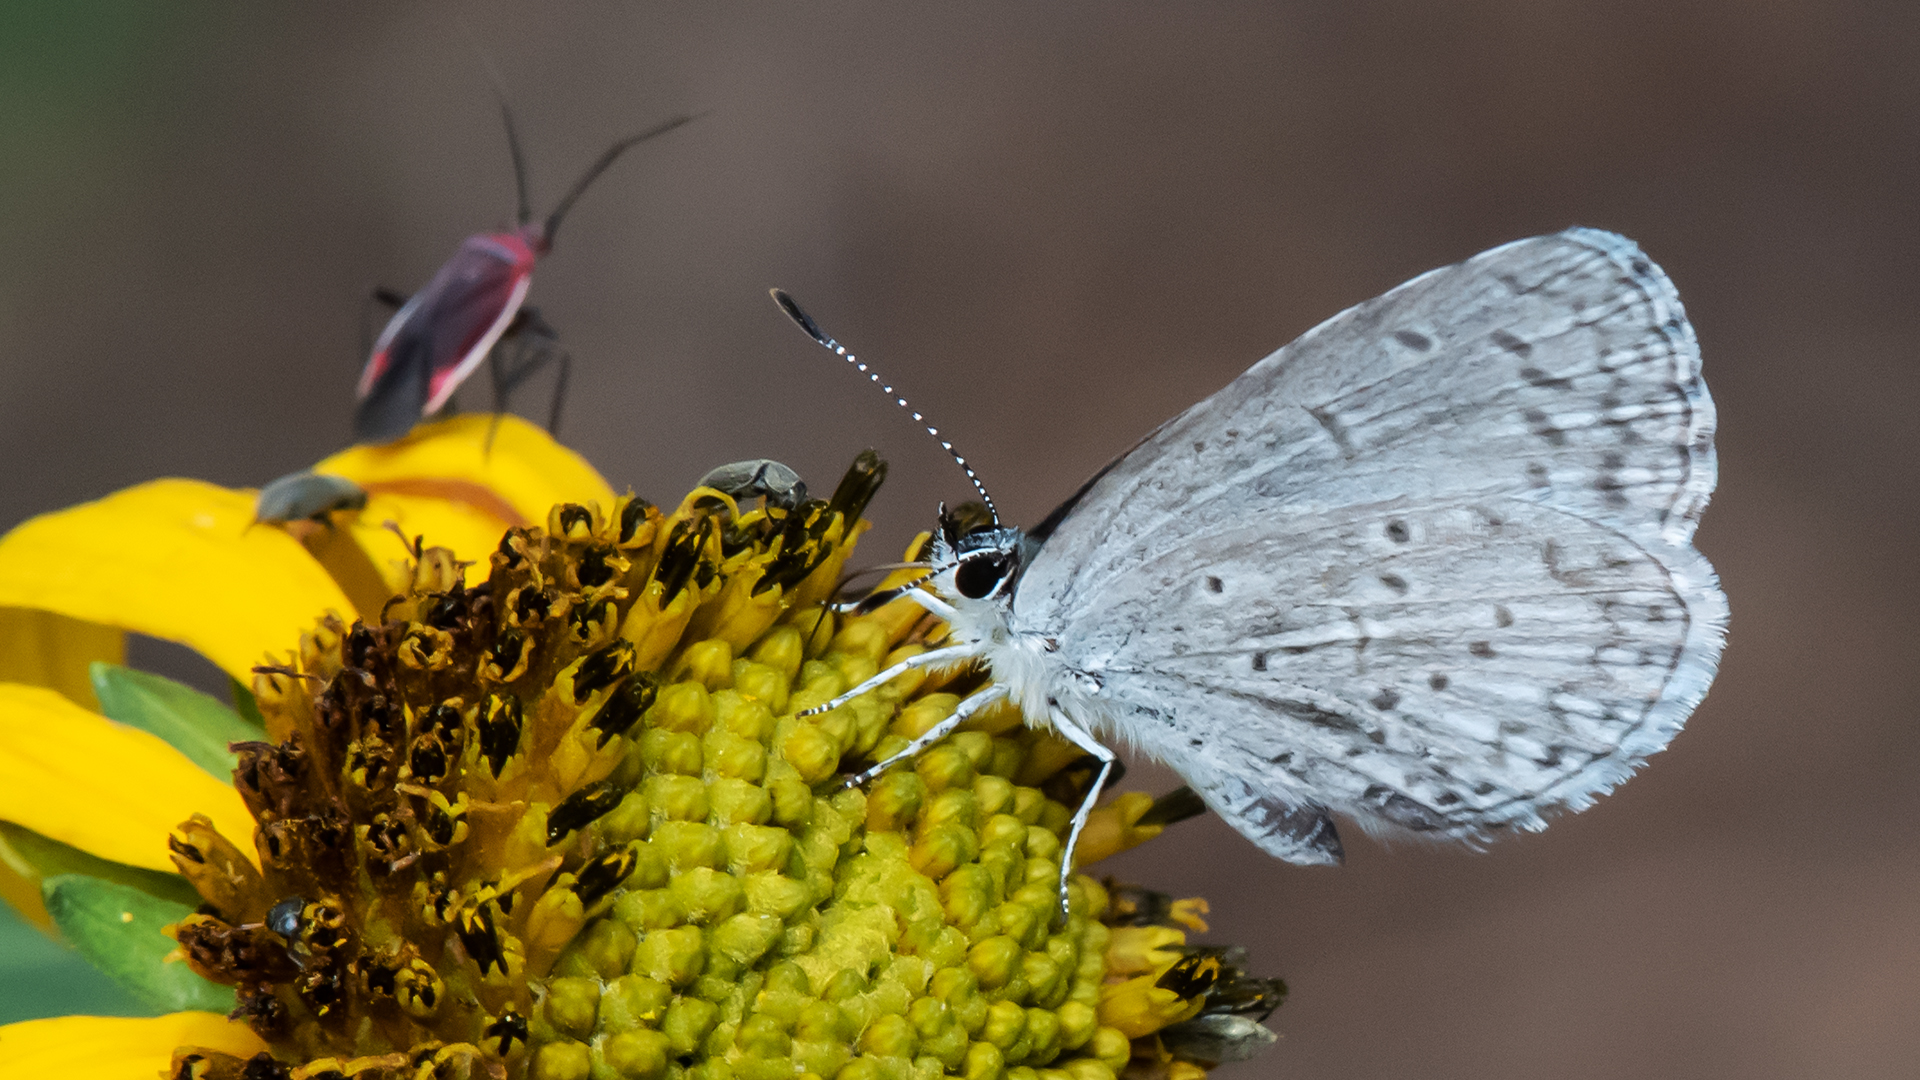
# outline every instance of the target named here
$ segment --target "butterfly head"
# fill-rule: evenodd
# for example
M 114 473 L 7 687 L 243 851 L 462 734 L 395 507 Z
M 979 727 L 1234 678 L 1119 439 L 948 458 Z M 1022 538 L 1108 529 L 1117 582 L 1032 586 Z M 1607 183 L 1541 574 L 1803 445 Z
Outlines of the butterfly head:
M 1005 603 L 1010 597 L 1022 566 L 1026 541 L 1020 529 L 996 525 L 983 506 L 970 502 L 950 511 L 942 506 L 939 524 L 932 541 L 931 562 L 933 568 L 932 583 L 936 590 L 947 596 L 979 601 L 993 599 Z

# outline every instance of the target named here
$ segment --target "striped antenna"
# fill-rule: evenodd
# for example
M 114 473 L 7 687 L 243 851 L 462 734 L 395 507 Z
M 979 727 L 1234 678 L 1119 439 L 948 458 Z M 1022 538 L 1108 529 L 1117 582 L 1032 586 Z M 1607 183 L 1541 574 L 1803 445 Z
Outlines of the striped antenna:
M 1000 524 L 995 505 L 980 479 L 964 457 L 917 411 L 891 386 L 882 381 L 880 375 L 858 359 L 836 340 L 826 335 L 785 291 L 776 288 L 769 291 L 780 308 L 813 340 L 846 360 L 904 409 L 932 435 L 960 467 L 981 497 L 996 527 Z

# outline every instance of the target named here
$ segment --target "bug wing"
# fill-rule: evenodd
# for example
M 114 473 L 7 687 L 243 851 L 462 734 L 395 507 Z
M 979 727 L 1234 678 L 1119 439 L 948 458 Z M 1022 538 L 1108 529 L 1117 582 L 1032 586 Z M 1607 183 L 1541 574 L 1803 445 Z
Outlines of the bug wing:
M 1158 430 L 1083 491 L 1019 582 L 1014 624 L 1057 632 L 1064 661 L 1099 680 L 1124 735 L 1181 770 L 1217 811 L 1281 857 L 1320 862 L 1338 856 L 1326 809 L 1351 813 L 1364 824 L 1471 838 L 1511 824 L 1537 829 L 1548 811 L 1583 807 L 1668 742 L 1703 695 L 1719 660 L 1727 605 L 1710 568 L 1689 542 L 1714 483 L 1712 403 L 1700 378 L 1698 349 L 1671 282 L 1627 239 L 1579 228 L 1504 246 L 1423 276 L 1329 320 Z
M 484 358 L 519 311 L 530 285 L 532 256 L 516 247 L 508 236 L 482 235 L 469 238 L 428 284 L 405 303 L 385 327 L 361 376 L 355 433 L 362 441 L 387 441 L 404 435 L 417 421 L 439 410 Z

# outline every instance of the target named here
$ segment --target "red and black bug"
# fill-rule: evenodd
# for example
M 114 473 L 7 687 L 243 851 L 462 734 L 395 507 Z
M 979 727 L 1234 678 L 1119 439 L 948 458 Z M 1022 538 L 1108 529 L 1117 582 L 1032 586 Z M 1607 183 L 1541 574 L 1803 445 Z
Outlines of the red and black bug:
M 584 173 L 543 222 L 532 222 L 524 159 L 510 113 L 502 106 L 518 191 L 518 226 L 512 230 L 470 235 L 424 287 L 407 299 L 379 290 L 375 298 L 398 302 L 398 309 L 374 343 L 356 390 L 355 437 L 362 442 L 387 442 L 406 434 L 418 421 L 439 411 L 482 361 L 491 357 L 497 411 L 504 408 L 504 397 L 551 356 L 558 355 L 562 366 L 550 426 L 557 426 L 568 356 L 555 345 L 553 332 L 533 309 L 523 307 L 535 262 L 550 250 L 560 222 L 587 187 L 627 149 L 693 120 L 683 115 L 612 144 Z M 503 353 L 502 343 L 515 346 L 512 357 Z

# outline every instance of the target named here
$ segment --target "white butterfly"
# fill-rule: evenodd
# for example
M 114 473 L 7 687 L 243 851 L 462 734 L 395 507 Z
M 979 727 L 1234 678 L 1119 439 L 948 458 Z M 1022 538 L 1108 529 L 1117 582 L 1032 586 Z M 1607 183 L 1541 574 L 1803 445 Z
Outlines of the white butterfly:
M 1478 841 L 1513 826 L 1537 831 L 1553 811 L 1584 809 L 1666 745 L 1707 691 L 1722 649 L 1728 604 L 1691 536 L 1715 484 L 1714 417 L 1693 333 L 1669 278 L 1623 236 L 1575 229 L 1506 245 L 1415 279 L 1320 325 L 1146 437 L 1029 533 L 996 524 L 966 532 L 949 516 L 934 538 L 928 578 L 903 593 L 949 623 L 952 642 L 884 671 L 821 708 L 833 708 L 913 667 L 983 662 L 994 680 L 904 751 L 854 779 L 860 783 L 927 747 L 990 702 L 1011 697 L 1032 725 L 1052 728 L 1103 763 L 1075 817 L 1062 872 L 1115 758 L 1100 740 L 1123 740 L 1175 769 L 1218 815 L 1270 854 L 1299 864 L 1341 861 L 1336 812 L 1369 829 Z M 847 356 L 780 293 L 776 295 L 816 340 Z

